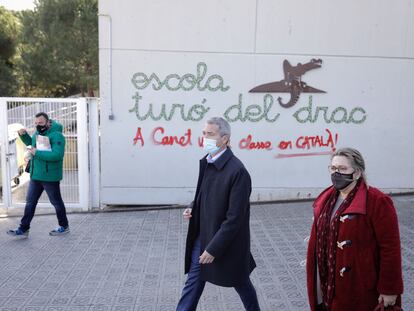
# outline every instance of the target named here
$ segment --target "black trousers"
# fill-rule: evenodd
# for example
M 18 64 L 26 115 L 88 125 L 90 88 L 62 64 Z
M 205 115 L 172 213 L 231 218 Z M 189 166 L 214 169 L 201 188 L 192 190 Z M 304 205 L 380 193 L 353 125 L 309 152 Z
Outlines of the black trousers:
M 30 224 L 34 216 L 36 207 L 39 199 L 45 189 L 51 203 L 55 208 L 58 221 L 59 225 L 65 228 L 68 227 L 68 219 L 67 219 L 65 206 L 61 196 L 60 187 L 60 182 L 45 182 L 33 180 L 30 180 L 29 186 L 27 194 L 24 215 L 21 220 L 20 227 L 22 231 L 26 231 L 30 228 Z

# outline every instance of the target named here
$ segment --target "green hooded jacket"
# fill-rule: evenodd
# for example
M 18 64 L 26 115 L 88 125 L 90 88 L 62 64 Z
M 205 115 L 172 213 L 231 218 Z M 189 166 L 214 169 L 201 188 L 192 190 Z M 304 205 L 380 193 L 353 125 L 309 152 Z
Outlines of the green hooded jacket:
M 51 151 L 43 151 L 37 150 L 30 163 L 30 175 L 31 179 L 39 181 L 54 182 L 62 180 L 63 162 L 65 147 L 65 139 L 62 133 L 63 128 L 61 124 L 55 121 L 51 120 L 51 127 L 45 132 L 43 136 L 47 136 L 49 139 L 51 147 Z M 30 145 L 36 148 L 36 139 L 39 134 L 36 130 L 32 137 L 26 133 L 20 136 L 21 139 L 25 145 Z

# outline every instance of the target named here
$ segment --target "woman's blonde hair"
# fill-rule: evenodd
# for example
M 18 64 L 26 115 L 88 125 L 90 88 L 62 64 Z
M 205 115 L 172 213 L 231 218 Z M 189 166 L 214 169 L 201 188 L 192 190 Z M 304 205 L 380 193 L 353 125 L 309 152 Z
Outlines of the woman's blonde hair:
M 341 148 L 337 150 L 332 154 L 331 159 L 331 160 L 336 156 L 343 156 L 347 158 L 350 162 L 353 169 L 359 171 L 364 181 L 366 182 L 367 180 L 365 172 L 365 162 L 363 157 L 361 153 L 357 150 L 353 148 L 345 147 L 347 148 Z

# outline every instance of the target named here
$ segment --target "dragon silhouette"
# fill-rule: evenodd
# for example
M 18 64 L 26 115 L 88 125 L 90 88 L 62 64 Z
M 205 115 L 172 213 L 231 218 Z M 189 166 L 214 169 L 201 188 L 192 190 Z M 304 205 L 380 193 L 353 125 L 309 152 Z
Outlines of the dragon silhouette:
M 284 60 L 283 65 L 284 79 L 276 82 L 272 82 L 260 85 L 250 90 L 249 92 L 254 93 L 270 93 L 274 92 L 283 93 L 290 93 L 290 98 L 287 103 L 283 103 L 281 96 L 277 99 L 280 105 L 285 108 L 289 108 L 296 104 L 299 98 L 301 93 L 326 93 L 325 91 L 317 89 L 307 85 L 306 83 L 302 81 L 302 76 L 307 72 L 314 69 L 320 68 L 322 64 L 322 59 L 312 59 L 307 63 L 303 64 L 299 63 L 296 66 L 292 66 L 288 60 Z

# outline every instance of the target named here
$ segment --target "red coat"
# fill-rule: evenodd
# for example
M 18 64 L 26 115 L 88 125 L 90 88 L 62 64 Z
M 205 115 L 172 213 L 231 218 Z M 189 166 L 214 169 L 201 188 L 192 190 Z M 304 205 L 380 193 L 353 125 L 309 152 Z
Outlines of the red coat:
M 361 183 L 360 187 L 349 207 L 345 209 L 341 215 L 341 220 L 339 226 L 338 241 L 352 240 L 352 244 L 343 246 L 342 251 L 339 247 L 336 252 L 335 292 L 331 311 L 372 311 L 378 303 L 378 294 L 399 295 L 403 293 L 400 240 L 397 216 L 391 198 L 377 189 Z M 315 201 L 313 205 L 314 211 L 314 220 L 309 241 L 307 259 L 307 281 L 308 293 L 311 310 L 315 311 L 316 301 L 316 229 L 315 224 L 325 203 L 335 189 L 331 187 L 323 191 Z M 345 272 L 340 277 L 340 271 L 343 267 L 347 267 L 349 271 Z M 398 297 L 397 304 L 401 303 L 400 297 Z

